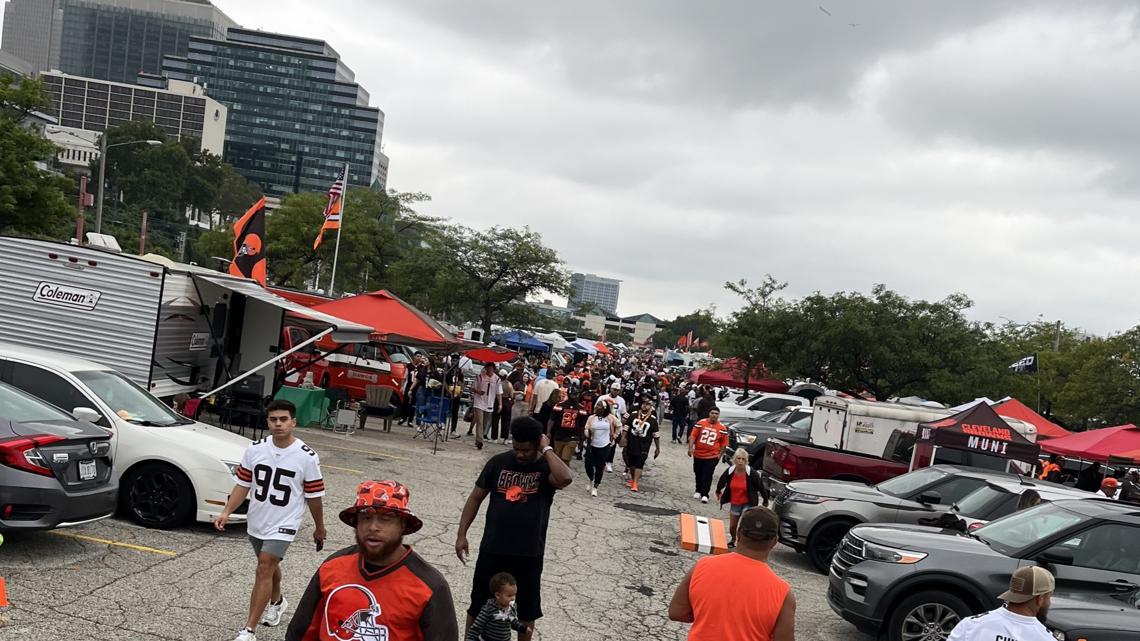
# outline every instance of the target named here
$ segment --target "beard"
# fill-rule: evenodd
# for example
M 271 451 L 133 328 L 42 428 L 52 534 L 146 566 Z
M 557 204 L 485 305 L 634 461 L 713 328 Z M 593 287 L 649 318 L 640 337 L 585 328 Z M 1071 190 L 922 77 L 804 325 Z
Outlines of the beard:
M 1043 608 L 1039 609 L 1035 616 L 1038 621 L 1044 624 L 1046 621 L 1049 610 L 1048 606 Z
M 387 541 L 377 550 L 373 552 L 365 545 L 363 536 L 357 531 L 356 536 L 357 549 L 360 555 L 368 562 L 379 565 L 385 560 L 392 557 L 398 551 L 403 549 L 402 536 L 393 541 Z

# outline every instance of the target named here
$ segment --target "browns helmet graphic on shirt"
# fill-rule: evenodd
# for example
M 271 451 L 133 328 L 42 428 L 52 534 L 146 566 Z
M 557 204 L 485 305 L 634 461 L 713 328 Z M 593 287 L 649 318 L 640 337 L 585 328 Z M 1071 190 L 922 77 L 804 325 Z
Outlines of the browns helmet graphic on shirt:
M 335 588 L 329 595 L 324 607 L 324 617 L 326 638 L 338 641 L 389 641 L 389 628 L 379 621 L 382 611 L 381 607 L 373 593 L 363 586 L 356 584 L 347 584 Z
M 510 503 L 526 502 L 530 495 L 535 494 L 539 491 L 541 472 L 523 472 L 507 470 L 501 470 L 499 476 L 496 489 L 503 494 L 505 499 Z

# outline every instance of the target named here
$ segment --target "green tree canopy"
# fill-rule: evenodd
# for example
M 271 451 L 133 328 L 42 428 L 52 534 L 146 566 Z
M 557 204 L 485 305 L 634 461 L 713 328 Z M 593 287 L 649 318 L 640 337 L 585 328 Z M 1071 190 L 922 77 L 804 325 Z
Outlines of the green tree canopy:
M 694 339 L 699 337 L 703 340 L 709 340 L 711 345 L 715 348 L 716 338 L 720 331 L 719 322 L 714 308 L 710 307 L 706 309 L 700 309 L 666 322 L 650 339 L 654 347 L 661 348 L 673 348 L 677 346 L 679 337 L 687 336 L 691 330 Z
M 26 78 L 17 79 L 4 72 L 0 77 L 0 233 L 45 237 L 69 238 L 74 228 L 76 211 L 64 193 L 77 193 L 77 188 L 67 179 L 41 170 L 36 163 L 48 163 L 57 153 L 56 146 L 44 138 L 31 122 L 31 114 L 47 107 L 50 103 L 39 81 Z

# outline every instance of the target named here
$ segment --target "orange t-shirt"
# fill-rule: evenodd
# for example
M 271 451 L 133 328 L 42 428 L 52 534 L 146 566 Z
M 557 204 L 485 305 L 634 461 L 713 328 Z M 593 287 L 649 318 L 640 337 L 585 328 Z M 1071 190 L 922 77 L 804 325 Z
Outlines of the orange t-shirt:
M 694 566 L 689 585 L 689 598 L 695 618 L 688 636 L 688 641 L 770 641 L 780 611 L 790 589 L 789 584 L 774 573 L 766 563 L 735 553 L 703 557 Z
M 693 457 L 700 459 L 714 459 L 719 457 L 724 448 L 728 447 L 728 432 L 722 423 L 710 424 L 708 419 L 701 419 L 694 427 L 690 435 L 690 440 L 694 445 Z

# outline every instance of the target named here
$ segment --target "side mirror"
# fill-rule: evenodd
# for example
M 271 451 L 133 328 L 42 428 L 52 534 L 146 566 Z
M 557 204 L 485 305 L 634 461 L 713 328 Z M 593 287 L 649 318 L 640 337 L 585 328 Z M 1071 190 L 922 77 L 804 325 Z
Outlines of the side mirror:
M 93 409 L 85 407 L 75 407 L 71 413 L 77 419 L 94 423 L 99 423 L 102 419 L 102 415 L 97 411 Z
M 1043 552 L 1037 557 L 1037 561 L 1044 564 L 1067 565 L 1073 565 L 1074 557 L 1073 551 L 1069 548 L 1057 546 L 1048 549 Z
M 941 503 L 941 494 L 935 491 L 927 491 L 918 495 L 915 500 L 926 505 L 935 505 Z

